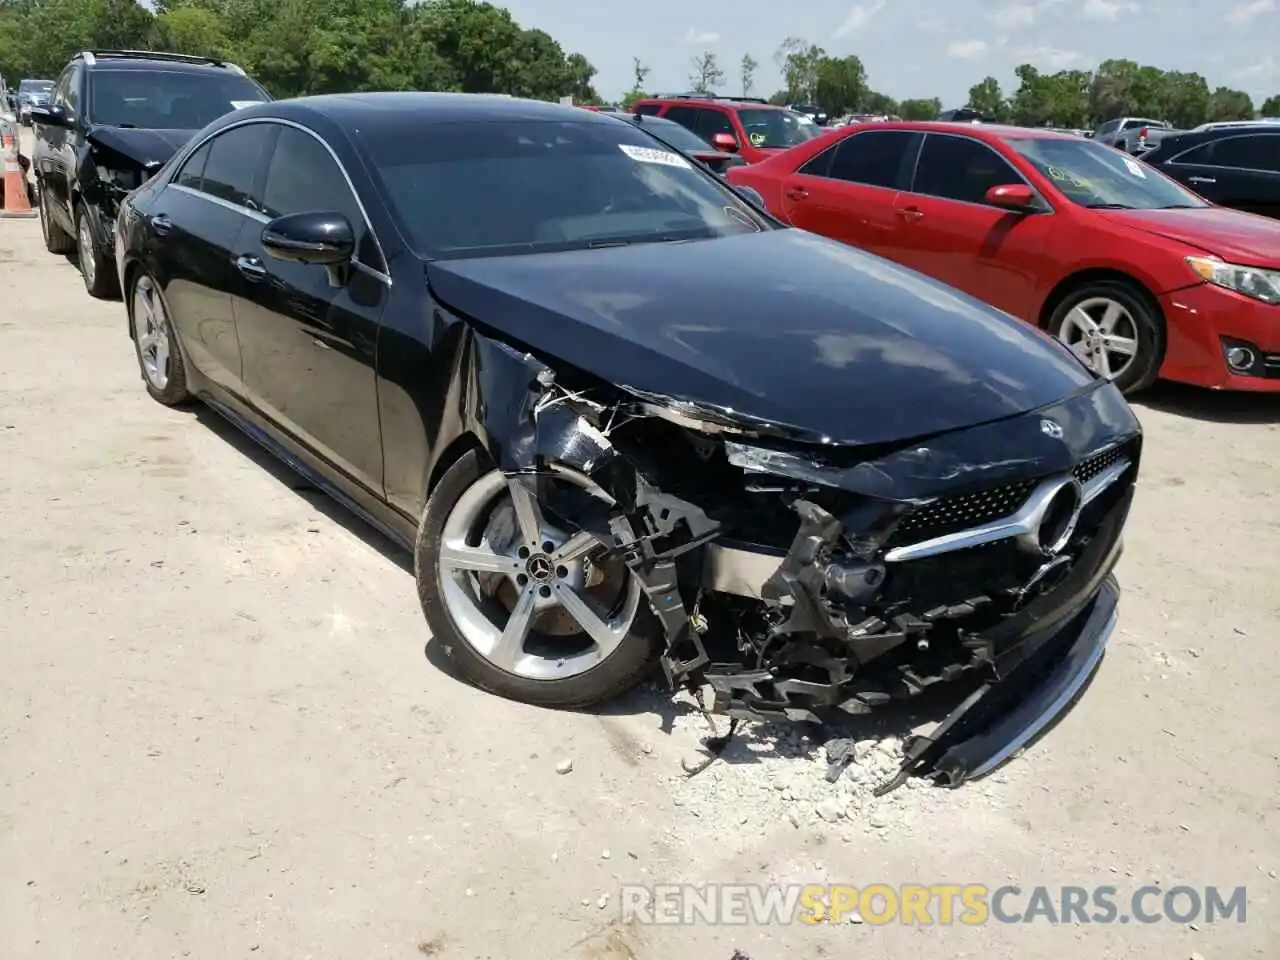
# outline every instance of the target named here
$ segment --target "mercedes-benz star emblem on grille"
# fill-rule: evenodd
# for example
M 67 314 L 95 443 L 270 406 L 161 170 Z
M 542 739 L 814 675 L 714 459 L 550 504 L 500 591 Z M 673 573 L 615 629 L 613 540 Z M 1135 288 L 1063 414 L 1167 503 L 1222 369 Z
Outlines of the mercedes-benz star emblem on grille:
M 1053 420 L 1047 419 L 1041 419 L 1040 424 L 1041 431 L 1046 435 L 1055 439 L 1060 439 L 1064 437 L 1064 432 L 1061 426 Z
M 1032 495 L 1027 506 L 1026 524 L 1017 539 L 1020 545 L 1030 553 L 1046 558 L 1056 557 L 1065 550 L 1075 532 L 1084 505 L 1082 485 L 1072 475 L 1044 482 Z

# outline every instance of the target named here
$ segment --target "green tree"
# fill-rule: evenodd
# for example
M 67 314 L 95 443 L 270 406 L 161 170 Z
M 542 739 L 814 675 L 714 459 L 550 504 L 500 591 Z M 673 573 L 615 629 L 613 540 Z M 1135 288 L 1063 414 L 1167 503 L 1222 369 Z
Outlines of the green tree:
M 724 71 L 719 65 L 717 55 L 712 51 L 708 50 L 692 58 L 692 70 L 689 79 L 692 90 L 699 93 L 712 93 L 717 86 L 724 81 Z
M 633 57 L 633 90 L 639 91 L 644 89 L 647 78 L 651 72 L 651 68 L 644 64 L 639 57 Z
M 1210 113 L 1211 95 L 1205 78 L 1198 74 L 1173 71 L 1163 74 L 1163 94 L 1161 98 L 1162 113 L 1160 118 L 1166 120 L 1175 127 L 1190 128 L 1202 123 Z
M 1077 70 L 1067 70 L 1043 75 L 1031 64 L 1021 64 L 1014 70 L 1020 84 L 1010 103 L 1010 114 L 1015 123 L 1026 126 L 1049 126 L 1082 127 L 1086 122 L 1089 111 L 1089 94 L 1094 79 L 1090 73 Z
M 1002 121 L 1007 120 L 1008 110 L 998 79 L 988 75 L 985 79 L 970 88 L 967 103 L 968 107 L 986 116 Z
M 1259 108 L 1259 115 L 1265 117 L 1280 117 L 1280 93 L 1269 97 L 1264 101 Z
M 934 120 L 943 109 L 939 98 L 933 98 L 918 98 L 903 100 L 898 106 L 898 114 L 905 120 Z
M 865 113 L 890 116 L 900 115 L 901 107 L 898 101 L 888 95 L 868 89 L 864 92 L 861 102 L 855 105 L 858 110 Z M 934 111 L 930 118 L 936 117 L 941 108 Z
M 1207 119 L 1211 121 L 1225 121 L 1253 119 L 1255 114 L 1251 97 L 1245 92 L 1224 87 L 1219 87 L 1213 91 L 1210 99 Z
M 826 55 L 824 50 L 798 37 L 787 37 L 775 52 L 774 59 L 783 76 L 786 87 L 787 102 L 808 101 L 815 99 L 820 65 Z
M 755 59 L 749 54 L 744 54 L 740 63 L 740 70 L 742 93 L 743 96 L 750 96 L 753 90 L 755 73 L 759 65 Z
M 867 91 L 866 73 L 863 64 L 857 56 L 850 55 L 842 58 L 823 57 L 818 61 L 813 100 L 832 116 L 842 114 L 846 108 L 855 106 L 862 102 Z

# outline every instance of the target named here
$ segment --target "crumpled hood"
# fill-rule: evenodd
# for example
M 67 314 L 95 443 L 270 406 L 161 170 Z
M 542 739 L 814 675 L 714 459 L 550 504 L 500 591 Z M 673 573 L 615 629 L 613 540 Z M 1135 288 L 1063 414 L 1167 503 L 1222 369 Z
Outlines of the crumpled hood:
M 507 339 L 619 385 L 718 406 L 848 443 L 881 443 L 913 438 L 1008 417 L 1053 403 L 1097 382 L 1064 347 L 1041 332 L 952 289 L 890 262 L 799 230 L 786 229 L 714 240 L 504 257 L 433 261 L 426 267 L 430 288 L 441 303 Z
M 1223 207 L 1207 207 L 1190 209 L 1141 210 L 1114 210 L 1100 211 L 1109 219 L 1141 231 L 1181 242 L 1229 261 L 1253 266 L 1280 267 L 1280 221 L 1274 219 Z
M 98 126 L 91 129 L 87 136 L 88 140 L 119 154 L 143 168 L 155 169 L 167 162 L 198 131 L 192 130 L 160 130 L 125 128 L 110 126 Z

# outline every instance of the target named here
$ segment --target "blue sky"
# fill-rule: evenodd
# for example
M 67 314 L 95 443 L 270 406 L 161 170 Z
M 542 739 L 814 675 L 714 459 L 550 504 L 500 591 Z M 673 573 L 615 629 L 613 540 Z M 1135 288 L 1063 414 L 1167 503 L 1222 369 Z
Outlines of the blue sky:
M 1228 0 L 1221 6 L 1184 0 L 946 0 L 808 0 L 804 4 L 774 0 L 646 0 L 642 3 L 613 0 L 507 0 L 505 4 L 522 26 L 544 28 L 569 51 L 581 52 L 598 68 L 596 87 L 605 98 L 615 98 L 631 85 L 633 55 L 652 68 L 647 85 L 652 91 L 687 89 L 691 58 L 704 48 L 716 51 L 727 76 L 720 93 L 741 92 L 737 68 L 745 52 L 760 62 L 755 93 L 766 97 L 781 85 L 772 54 L 785 35 L 800 35 L 834 55 L 858 54 L 866 67 L 872 87 L 897 98 L 940 96 L 945 107 L 963 105 L 969 87 L 990 73 L 1008 94 L 1014 84 L 1013 68 L 1028 61 L 1043 71 L 1080 67 L 1088 70 L 1104 59 L 1126 57 L 1163 68 L 1200 72 L 1212 87 L 1223 85 L 1248 91 L 1256 101 L 1280 92 L 1280 0 Z

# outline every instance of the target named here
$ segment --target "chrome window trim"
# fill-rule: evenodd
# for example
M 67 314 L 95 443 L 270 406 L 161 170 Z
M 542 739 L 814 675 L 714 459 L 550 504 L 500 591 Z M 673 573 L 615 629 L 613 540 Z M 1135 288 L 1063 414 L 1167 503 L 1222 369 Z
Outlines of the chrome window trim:
M 252 117 L 224 126 L 191 145 L 185 150 L 180 163 L 175 164 L 173 171 L 166 175 L 165 187 L 169 189 L 177 189 L 265 223 L 272 219 L 257 211 L 175 183 L 175 179 L 189 158 L 206 144 L 224 133 L 253 124 L 276 124 L 295 129 L 312 137 L 322 146 L 337 166 L 358 208 L 383 262 L 389 266 L 385 250 L 372 225 L 371 219 L 345 166 L 332 148 L 323 137 L 313 130 L 295 121 L 274 117 Z M 364 264 L 353 256 L 352 264 L 363 272 L 382 281 L 388 287 L 393 285 L 392 279 L 388 274 Z

